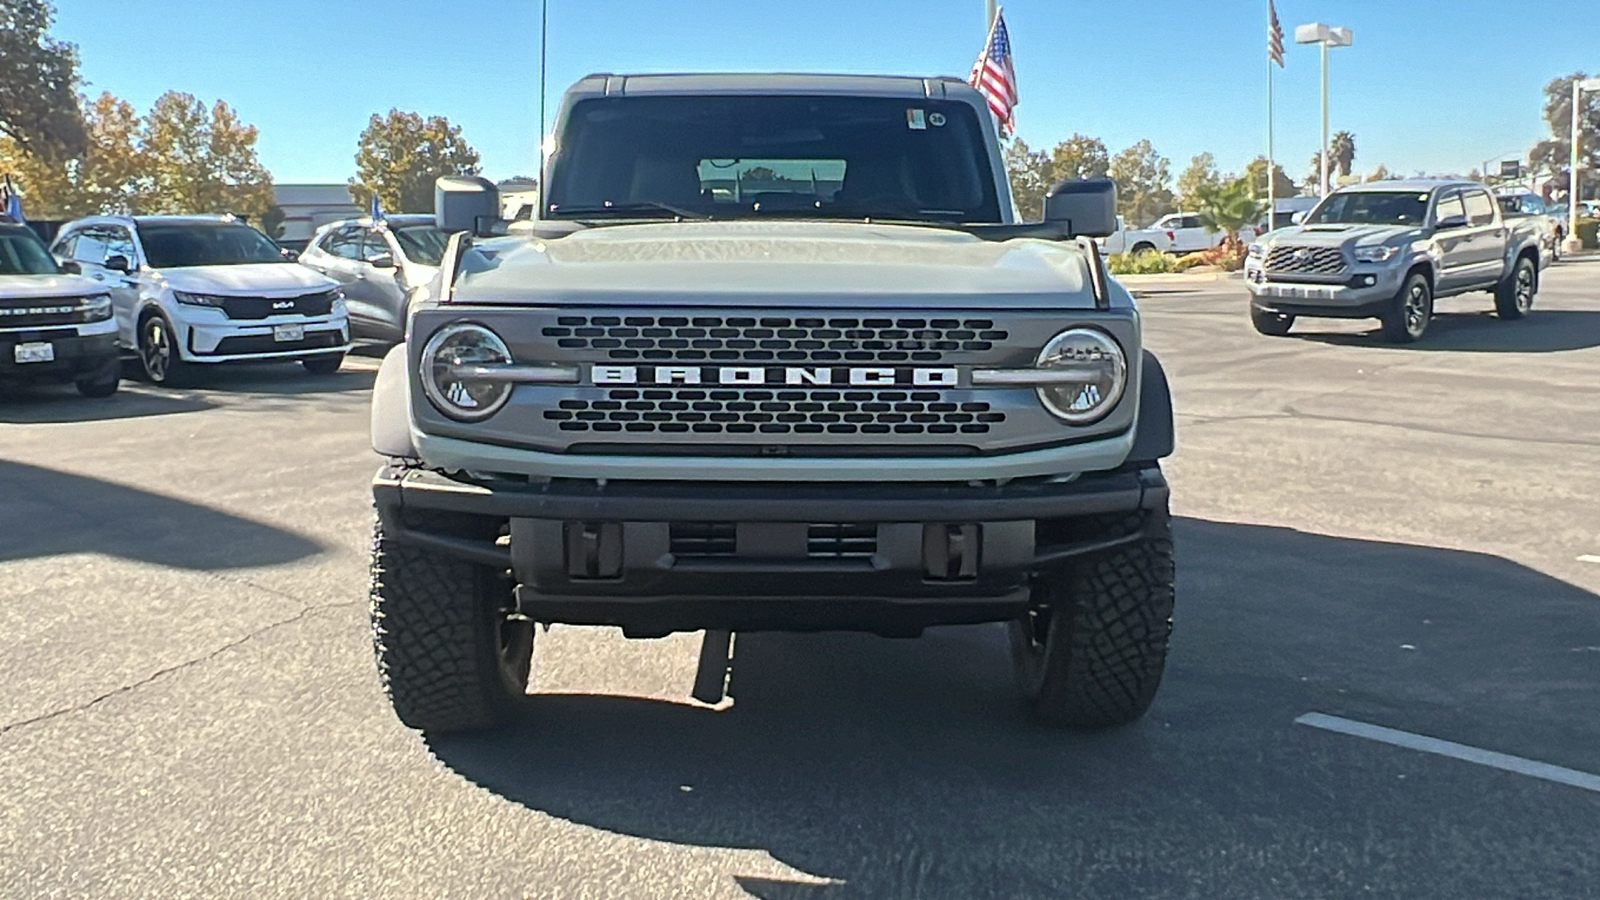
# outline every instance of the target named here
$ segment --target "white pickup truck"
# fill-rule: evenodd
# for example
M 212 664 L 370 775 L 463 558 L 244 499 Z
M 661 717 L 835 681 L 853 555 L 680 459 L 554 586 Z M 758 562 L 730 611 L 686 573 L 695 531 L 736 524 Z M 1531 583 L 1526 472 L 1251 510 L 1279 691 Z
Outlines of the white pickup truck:
M 1099 242 L 1102 252 L 1108 254 L 1155 252 L 1165 253 L 1174 251 L 1174 232 L 1156 227 L 1141 229 L 1128 229 L 1124 217 L 1118 215 L 1117 220 L 1118 228 L 1116 232 L 1106 237 Z

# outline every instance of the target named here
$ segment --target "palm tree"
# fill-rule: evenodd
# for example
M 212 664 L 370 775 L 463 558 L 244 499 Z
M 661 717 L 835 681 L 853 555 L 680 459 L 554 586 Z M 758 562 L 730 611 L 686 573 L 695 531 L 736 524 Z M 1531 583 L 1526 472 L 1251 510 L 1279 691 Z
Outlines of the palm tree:
M 1330 143 L 1330 162 L 1337 166 L 1338 171 L 1341 176 L 1350 176 L 1356 155 L 1355 136 L 1349 131 L 1338 131 L 1332 137 Z
M 1223 233 L 1223 247 L 1236 251 L 1241 241 L 1238 231 L 1258 223 L 1265 210 L 1265 203 L 1255 198 L 1248 178 L 1239 178 L 1217 185 L 1207 185 L 1197 191 L 1199 217 L 1204 228 Z

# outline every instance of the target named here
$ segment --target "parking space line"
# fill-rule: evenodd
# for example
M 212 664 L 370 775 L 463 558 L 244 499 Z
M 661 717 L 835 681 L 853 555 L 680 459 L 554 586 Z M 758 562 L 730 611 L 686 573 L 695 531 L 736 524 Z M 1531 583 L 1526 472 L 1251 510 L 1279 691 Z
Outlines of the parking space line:
M 1403 731 L 1311 711 L 1293 720 L 1298 724 L 1443 756 L 1600 793 L 1600 776 L 1541 762 Z
M 1583 554 L 1578 556 L 1577 560 L 1581 562 L 1600 564 L 1600 555 Z

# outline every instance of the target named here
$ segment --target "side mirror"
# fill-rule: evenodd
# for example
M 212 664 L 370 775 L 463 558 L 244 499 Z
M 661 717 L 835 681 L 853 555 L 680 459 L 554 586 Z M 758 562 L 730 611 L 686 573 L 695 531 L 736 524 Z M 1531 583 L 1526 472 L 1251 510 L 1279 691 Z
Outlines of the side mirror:
M 108 256 L 104 263 L 104 268 L 126 274 L 130 273 L 133 267 L 131 261 L 125 256 L 120 254 Z
M 1468 218 L 1464 215 L 1454 215 L 1445 218 L 1439 221 L 1436 226 L 1436 230 L 1445 230 L 1465 227 L 1468 223 Z
M 1110 178 L 1092 179 L 1067 179 L 1059 183 L 1046 194 L 1044 202 L 1044 222 L 1062 226 L 1069 237 L 1105 237 L 1117 232 L 1116 185 Z
M 1303 223 L 1307 216 L 1306 211 L 1297 211 L 1292 214 L 1290 218 L 1291 224 L 1295 225 L 1299 225 Z
M 58 262 L 58 267 L 62 274 L 78 275 L 82 275 L 82 267 L 76 260 L 65 260 Z
M 370 257 L 366 260 L 367 264 L 379 269 L 392 269 L 396 267 L 396 260 L 392 254 L 382 253 Z
M 293 262 L 298 261 L 300 254 L 296 251 L 290 248 L 280 248 L 280 254 L 286 261 Z
M 458 232 L 482 233 L 500 220 L 501 206 L 498 190 L 493 183 L 481 177 L 471 176 L 445 176 L 437 179 L 435 189 L 435 218 L 437 227 L 446 234 Z

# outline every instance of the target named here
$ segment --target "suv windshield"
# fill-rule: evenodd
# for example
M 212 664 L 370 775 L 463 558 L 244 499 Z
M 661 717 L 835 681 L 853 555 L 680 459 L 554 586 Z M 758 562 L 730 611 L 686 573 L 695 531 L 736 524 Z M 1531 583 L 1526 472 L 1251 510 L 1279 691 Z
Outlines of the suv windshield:
M 431 266 L 439 266 L 446 247 L 446 236 L 434 225 L 426 224 L 390 228 L 406 258 L 411 262 Z
M 576 104 L 551 165 L 548 217 L 573 219 L 683 217 L 740 218 L 767 216 L 820 219 L 868 217 L 942 222 L 999 223 L 1001 217 L 983 133 L 973 107 L 958 102 L 848 97 L 684 97 L 604 98 Z
M 1317 207 L 1306 220 L 1306 224 L 1346 224 L 1421 225 L 1425 221 L 1429 196 L 1428 192 L 1390 192 L 1355 191 L 1333 194 Z
M 278 247 L 260 231 L 241 223 L 218 223 L 214 224 L 140 224 L 139 232 L 147 263 L 154 268 L 175 268 L 198 266 L 288 262 Z
M 57 275 L 60 270 L 55 261 L 38 237 L 28 228 L 21 226 L 0 226 L 0 275 Z

